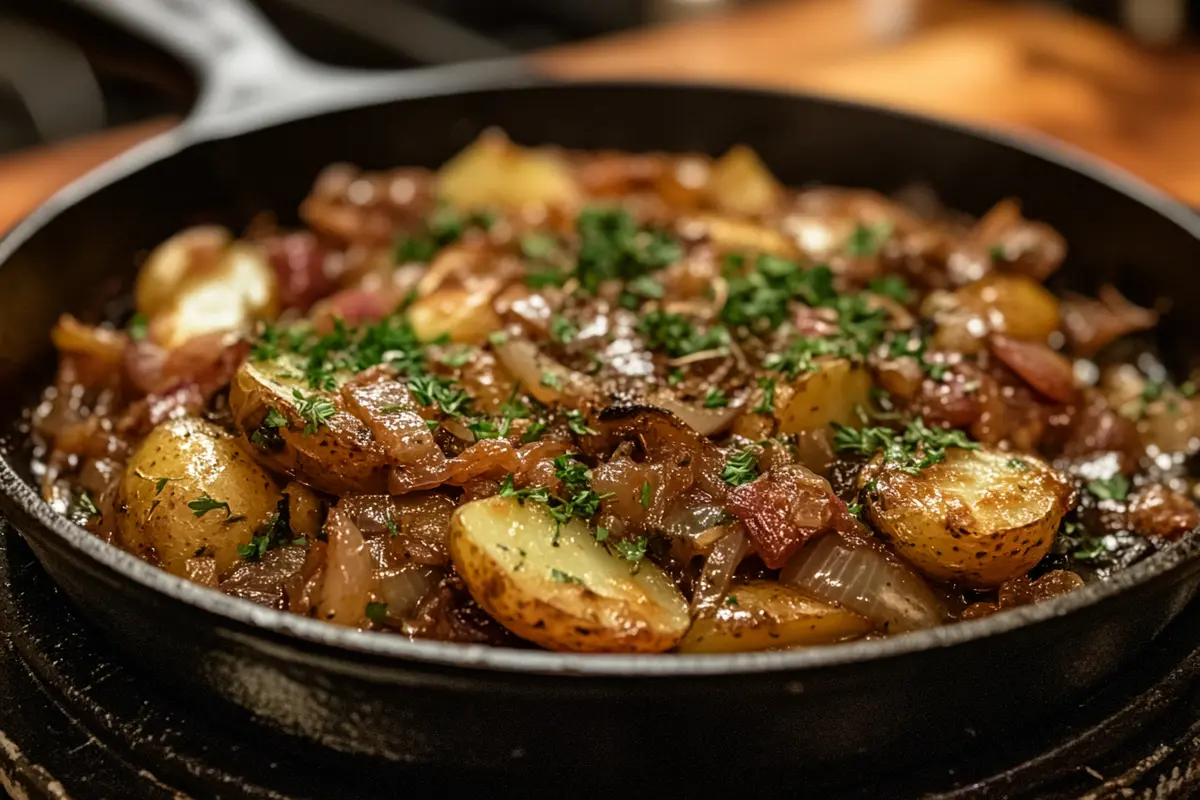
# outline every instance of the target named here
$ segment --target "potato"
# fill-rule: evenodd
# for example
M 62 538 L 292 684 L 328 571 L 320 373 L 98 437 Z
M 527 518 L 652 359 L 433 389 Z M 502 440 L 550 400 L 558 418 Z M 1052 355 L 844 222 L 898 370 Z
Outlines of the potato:
M 492 291 L 470 291 L 458 288 L 443 288 L 414 302 L 408 311 L 409 319 L 417 336 L 424 341 L 431 341 L 445 335 L 453 342 L 467 344 L 478 344 L 486 341 L 488 334 L 502 328 L 502 322 L 492 308 Z
M 161 423 L 146 437 L 130 457 L 116 495 L 116 507 L 124 510 L 117 523 L 117 535 L 124 548 L 158 563 L 176 575 L 187 577 L 189 560 L 201 554 L 213 557 L 218 575 L 226 572 L 238 558 L 238 546 L 249 544 L 256 530 L 268 523 L 276 511 L 281 491 L 271 476 L 254 463 L 237 439 L 206 420 L 184 418 Z M 200 500 L 206 505 L 188 507 Z
M 306 423 L 299 411 L 300 402 L 292 393 L 298 389 L 306 399 L 320 398 L 333 402 L 334 395 L 309 389 L 307 382 L 300 377 L 304 360 L 285 354 L 274 361 L 259 362 L 248 360 L 240 366 L 232 381 L 229 400 L 236 424 L 243 433 L 256 460 L 266 466 L 320 490 L 336 495 L 350 492 L 377 493 L 386 491 L 388 465 L 385 452 L 360 420 L 340 408 L 313 432 L 305 434 Z M 254 438 L 272 408 L 276 410 L 288 421 L 286 425 L 266 430 L 267 437 Z
M 478 603 L 511 632 L 552 650 L 568 651 L 662 652 L 674 646 L 687 631 L 689 620 L 687 604 L 671 580 L 653 563 L 643 560 L 637 567 L 609 552 L 579 519 L 562 526 L 555 546 L 555 522 L 543 508 L 532 502 L 520 503 L 514 498 L 493 497 L 464 504 L 451 518 L 450 549 L 453 564 Z
M 989 330 L 1022 340 L 1044 342 L 1059 328 L 1060 312 L 1057 298 L 1036 281 L 1023 275 L 995 273 L 955 291 L 955 298 L 962 309 L 983 319 Z
M 864 489 L 867 518 L 874 528 L 896 548 L 897 552 L 929 577 L 975 588 L 990 588 L 1027 572 L 1048 552 L 1067 507 L 1071 487 L 1050 466 L 1035 457 L 1009 454 L 989 449 L 969 450 L 953 448 L 946 451 L 945 460 L 913 475 L 884 463 L 880 455 L 862 473 L 859 486 Z
M 179 288 L 190 275 L 210 269 L 230 243 L 232 238 L 230 232 L 223 227 L 206 225 L 192 227 L 179 232 L 157 246 L 140 267 L 135 286 L 135 302 L 139 311 L 149 317 L 155 316 L 170 304 Z
M 462 209 L 493 207 L 519 211 L 527 207 L 574 206 L 579 200 L 579 191 L 568 164 L 556 154 L 547 150 L 527 149 L 515 145 L 499 132 L 488 132 L 441 167 L 437 176 L 437 192 L 439 197 Z
M 782 195 L 782 188 L 755 152 L 747 146 L 737 144 L 712 165 L 704 191 L 706 200 L 715 208 L 722 211 L 747 216 L 761 215 L 773 209 L 778 203 Z
M 773 581 L 760 580 L 731 586 L 724 601 L 711 616 L 699 619 L 694 623 L 679 647 L 680 653 L 713 653 L 742 652 L 831 643 L 856 638 L 869 632 L 873 626 L 867 619 L 847 610 L 811 599 L 792 588 Z
M 172 290 L 171 296 L 150 316 L 149 335 L 151 340 L 169 349 L 204 334 L 240 329 L 259 319 L 273 319 L 278 313 L 278 286 L 275 272 L 258 246 L 238 242 L 226 249 L 210 268 L 192 270 Z
M 802 374 L 792 383 L 777 387 L 775 402 L 775 415 L 779 422 L 780 433 L 789 434 L 826 428 L 831 423 L 849 425 L 857 420 L 857 408 L 868 406 L 872 383 L 869 373 L 863 365 L 840 359 L 817 359 L 817 371 Z

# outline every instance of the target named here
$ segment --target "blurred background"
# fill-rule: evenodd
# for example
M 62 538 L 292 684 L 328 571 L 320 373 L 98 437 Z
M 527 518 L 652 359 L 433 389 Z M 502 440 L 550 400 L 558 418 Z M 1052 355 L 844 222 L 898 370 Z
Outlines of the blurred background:
M 694 79 L 802 89 L 879 102 L 949 117 L 1050 134 L 1107 158 L 1195 204 L 1200 204 L 1200 0 L 622 0 L 253 0 L 296 48 L 318 60 L 355 67 L 400 68 L 510 55 L 527 58 L 542 70 L 565 77 L 625 76 Z M 64 181 L 184 115 L 197 94 L 194 78 L 178 61 L 63 0 L 0 0 L 0 216 L 1 230 Z

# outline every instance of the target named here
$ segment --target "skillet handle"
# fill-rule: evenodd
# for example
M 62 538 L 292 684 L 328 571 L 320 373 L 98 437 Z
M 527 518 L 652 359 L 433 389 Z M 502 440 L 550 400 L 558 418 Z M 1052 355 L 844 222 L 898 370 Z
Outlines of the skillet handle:
M 201 78 L 201 95 L 183 126 L 197 133 L 228 134 L 270 122 L 382 100 L 423 94 L 468 84 L 492 84 L 530 77 L 525 67 L 512 58 L 400 71 L 363 71 L 318 64 L 292 49 L 248 0 L 74 0 L 75 3 L 172 52 L 190 65 Z

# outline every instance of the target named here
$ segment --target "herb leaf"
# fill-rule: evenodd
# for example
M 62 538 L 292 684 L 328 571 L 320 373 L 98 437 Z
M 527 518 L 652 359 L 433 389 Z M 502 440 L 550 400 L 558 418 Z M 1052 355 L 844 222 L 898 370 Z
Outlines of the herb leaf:
M 193 513 L 195 517 L 199 518 L 211 511 L 224 509 L 227 518 L 232 516 L 229 503 L 224 501 L 218 501 L 209 496 L 207 492 L 203 492 L 197 499 L 188 503 L 187 506 Z

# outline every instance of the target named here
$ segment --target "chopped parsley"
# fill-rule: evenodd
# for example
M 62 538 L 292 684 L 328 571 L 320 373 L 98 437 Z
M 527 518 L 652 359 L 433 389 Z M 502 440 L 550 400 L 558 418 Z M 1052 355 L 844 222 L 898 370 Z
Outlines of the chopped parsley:
M 293 389 L 292 395 L 297 402 L 297 412 L 305 422 L 304 435 L 311 436 L 336 413 L 335 407 L 329 399 L 318 395 L 306 396 L 298 389 Z
M 522 444 L 527 444 L 537 440 L 545 431 L 548 425 L 545 421 L 538 420 L 531 423 L 521 438 Z
M 469 226 L 476 226 L 485 230 L 489 229 L 494 221 L 494 216 L 487 212 L 464 214 L 449 204 L 442 204 L 427 218 L 419 231 L 398 236 L 394 243 L 394 258 L 397 263 L 420 262 L 430 261 L 440 249 L 458 240 Z
M 861 520 L 863 511 L 863 505 L 860 503 L 847 504 L 847 510 L 850 515 Z
M 756 451 L 752 448 L 746 448 L 733 454 L 727 461 L 721 473 L 721 479 L 730 485 L 737 486 L 754 481 L 758 476 L 758 457 Z
M 195 500 L 188 503 L 187 506 L 193 513 L 195 517 L 199 518 L 211 511 L 223 509 L 227 519 L 231 517 L 232 513 L 228 502 L 216 500 L 204 492 Z
M 580 436 L 587 435 L 596 435 L 597 431 L 589 427 L 581 411 L 574 409 L 565 412 L 565 417 L 568 429 L 573 433 Z
M 578 327 L 566 318 L 560 315 L 554 315 L 550 321 L 550 336 L 555 341 L 563 344 L 571 342 L 579 332 Z
M 1118 473 L 1107 479 L 1100 479 L 1089 481 L 1086 485 L 1087 490 L 1100 500 L 1123 501 L 1127 499 L 1130 487 L 1130 483 L 1124 475 Z
M 632 539 L 625 539 L 615 542 L 615 547 L 619 555 L 626 560 L 638 564 L 645 558 L 648 544 L 648 538 L 645 534 Z
M 397 536 L 401 534 L 401 529 L 390 515 L 385 519 L 385 523 L 390 535 Z
M 288 427 L 288 420 L 275 407 L 270 407 L 266 416 L 250 437 L 251 443 L 270 450 L 279 449 L 284 442 L 278 433 L 278 429 Z
M 471 352 L 470 348 L 463 348 L 452 352 L 444 354 L 439 360 L 442 363 L 453 368 L 463 367 L 471 358 Z
M 775 256 L 764 255 L 758 257 L 752 270 L 747 274 L 738 274 L 728 277 L 728 296 L 721 312 L 721 319 L 730 325 L 745 327 L 758 333 L 774 330 L 781 326 L 789 317 L 789 303 L 796 298 L 812 306 L 824 305 L 832 301 L 836 294 L 833 288 L 833 274 L 828 268 L 822 266 L 804 270 L 796 262 Z
M 709 409 L 725 407 L 729 405 L 729 400 L 725 392 L 720 387 L 711 387 L 704 398 L 704 407 Z
M 431 375 L 419 375 L 409 379 L 408 388 L 418 402 L 425 406 L 437 408 L 445 415 L 455 419 L 471 412 L 471 397 L 453 381 Z
M 876 255 L 887 240 L 892 236 L 893 224 L 889 219 L 871 224 L 857 223 L 846 242 L 846 254 L 853 257 L 868 257 Z
M 550 576 L 553 581 L 557 583 L 569 583 L 573 584 L 584 585 L 584 581 L 581 579 L 556 568 L 550 569 Z
M 385 602 L 367 602 L 365 609 L 365 616 L 372 622 L 376 624 L 383 624 L 387 618 L 388 610 L 388 604 Z
M 628 211 L 618 208 L 593 207 L 583 209 L 575 221 L 579 240 L 579 248 L 575 269 L 575 276 L 582 291 L 594 295 L 602 283 L 614 279 L 628 282 L 674 263 L 682 257 L 683 252 L 678 242 L 665 233 L 639 227 Z
M 552 235 L 532 233 L 521 236 L 519 240 L 519 247 L 522 254 L 528 258 L 539 260 L 546 259 L 553 255 L 557 247 L 556 240 Z
M 166 485 L 171 479 L 170 477 L 162 477 L 155 479 L 155 495 L 161 494 Z
M 1030 466 L 1028 462 L 1022 459 L 1013 457 L 1006 461 L 1006 466 L 1014 471 L 1025 472 L 1029 470 Z
M 560 378 L 556 373 L 549 371 L 543 371 L 540 378 L 540 385 L 557 390 L 562 388 L 562 382 Z
M 138 342 L 145 340 L 148 334 L 148 318 L 142 313 L 137 311 L 130 319 L 127 326 L 127 331 L 131 340 Z
M 735 606 L 739 604 L 738 599 L 735 595 L 727 595 L 724 600 L 725 605 L 731 605 Z
M 675 358 L 725 347 L 729 344 L 729 333 L 723 326 L 717 326 L 701 332 L 683 315 L 654 310 L 645 314 L 638 323 L 637 330 L 649 349 L 664 352 L 669 356 Z
M 91 517 L 100 516 L 100 512 L 95 504 L 90 492 L 84 490 L 79 496 L 76 502 L 76 507 L 90 519 Z
M 901 275 L 890 274 L 870 280 L 867 288 L 870 293 L 890 298 L 901 304 L 905 304 L 911 299 L 912 293 L 905 279 Z
M 940 427 L 927 427 L 922 419 L 916 417 L 900 432 L 884 427 L 869 427 L 857 429 L 833 423 L 835 451 L 850 452 L 870 456 L 882 451 L 886 463 L 914 475 L 934 464 L 944 461 L 946 451 L 951 448 L 978 450 L 979 444 L 969 440 L 964 432 Z
M 770 414 L 774 414 L 774 406 L 776 387 L 776 382 L 774 378 L 758 378 L 758 386 L 763 390 L 763 394 L 759 404 L 752 409 L 752 413 Z
M 641 504 L 644 508 L 648 508 L 652 501 L 652 488 L 649 481 L 644 481 L 641 487 L 640 494 L 640 500 Z
M 603 498 L 591 488 L 591 471 L 570 453 L 557 456 L 553 461 L 555 476 L 560 482 L 565 498 L 552 493 L 545 487 L 530 487 L 516 490 L 513 483 L 513 475 L 509 474 L 501 484 L 499 496 L 516 498 L 520 503 L 531 501 L 543 504 L 556 523 L 556 530 L 552 545 L 557 546 L 561 526 L 574 518 L 588 520 L 599 512 L 600 502 Z

